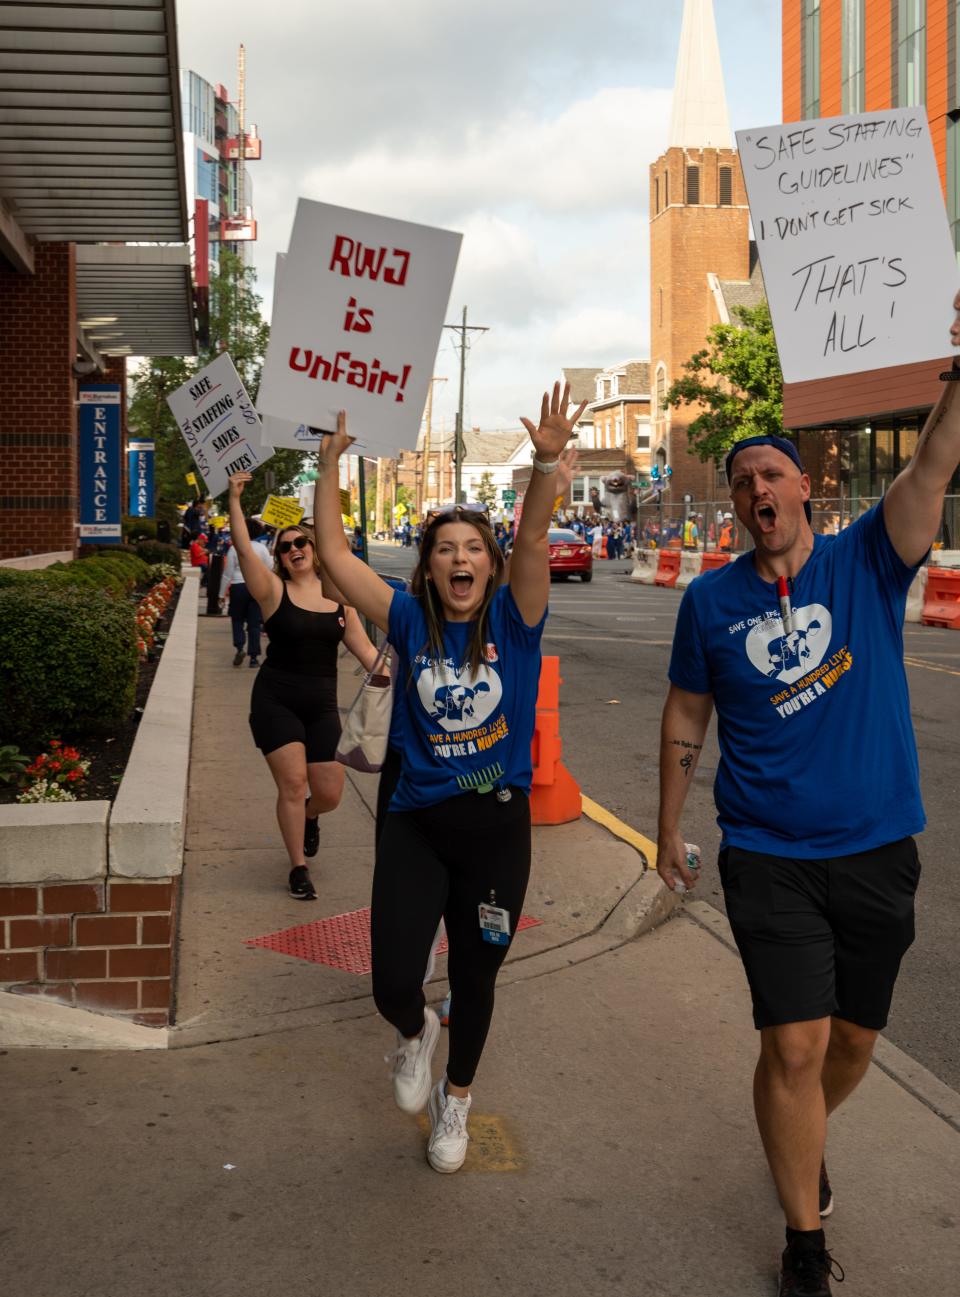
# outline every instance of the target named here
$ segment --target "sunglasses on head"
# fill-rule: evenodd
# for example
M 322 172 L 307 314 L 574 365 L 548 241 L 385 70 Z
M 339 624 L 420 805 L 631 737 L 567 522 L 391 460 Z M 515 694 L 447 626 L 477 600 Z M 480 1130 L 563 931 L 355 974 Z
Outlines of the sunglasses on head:
M 465 515 L 475 518 L 479 518 L 489 523 L 489 511 L 487 506 L 481 502 L 469 502 L 467 503 L 448 506 L 435 512 L 431 512 L 428 525 L 432 526 L 438 523 L 458 520 Z
M 306 536 L 298 535 L 295 539 L 281 541 L 278 546 L 278 552 L 282 555 L 288 554 L 292 549 L 303 550 L 311 543 Z

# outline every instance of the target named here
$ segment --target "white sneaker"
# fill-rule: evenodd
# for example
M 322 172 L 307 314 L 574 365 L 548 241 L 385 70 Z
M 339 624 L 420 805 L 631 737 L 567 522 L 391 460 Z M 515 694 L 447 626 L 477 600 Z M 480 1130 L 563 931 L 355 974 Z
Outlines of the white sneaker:
M 459 1170 L 465 1159 L 469 1138 L 467 1131 L 467 1119 L 472 1100 L 469 1096 L 464 1100 L 447 1094 L 445 1078 L 434 1086 L 429 1096 L 428 1113 L 432 1131 L 427 1148 L 427 1160 L 434 1170 L 441 1173 L 453 1173 Z
M 432 1080 L 431 1062 L 440 1034 L 440 1025 L 436 1013 L 427 1006 L 424 1011 L 424 1026 L 420 1036 L 410 1040 L 397 1033 L 397 1048 L 385 1057 L 385 1061 L 391 1063 L 395 1101 L 400 1109 L 409 1113 L 418 1113 L 425 1107 L 429 1096 Z

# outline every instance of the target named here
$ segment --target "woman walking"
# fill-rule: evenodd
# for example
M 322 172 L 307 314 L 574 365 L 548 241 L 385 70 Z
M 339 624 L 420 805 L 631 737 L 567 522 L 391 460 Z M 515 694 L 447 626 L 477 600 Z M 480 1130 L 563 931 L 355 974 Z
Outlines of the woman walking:
M 337 702 L 337 662 L 341 640 L 368 672 L 378 656 L 353 609 L 324 596 L 322 572 L 311 531 L 299 525 L 283 529 L 276 537 L 273 572 L 263 566 L 249 537 L 240 501 L 249 472 L 230 476 L 229 502 L 232 537 L 246 588 L 261 610 L 269 641 L 267 653 L 253 686 L 249 721 L 256 745 L 263 753 L 277 786 L 277 819 L 290 862 L 289 891 L 298 900 L 315 900 L 316 892 L 305 860 L 316 855 L 319 845 L 318 816 L 336 808 L 342 796 L 345 768 L 334 759 L 341 730 Z
M 520 917 L 530 866 L 531 749 L 540 666 L 540 642 L 549 595 L 548 534 L 559 457 L 584 406 L 568 419 L 569 387 L 543 398 L 539 426 L 524 420 L 534 446 L 533 471 L 513 549 L 508 583 L 500 585 L 504 559 L 486 515 L 455 507 L 436 515 L 425 529 L 409 594 L 393 590 L 350 554 L 337 515 L 337 460 L 350 444 L 344 415 L 319 449 L 318 540 L 325 568 L 357 607 L 386 632 L 396 655 L 397 706 L 402 708 L 403 766 L 380 837 L 374 874 L 371 924 L 374 995 L 379 1011 L 398 1031 L 392 1059 L 395 1100 L 408 1113 L 428 1107 L 431 1129 L 426 1158 L 437 1172 L 458 1171 L 466 1155 L 470 1090 L 492 1019 L 495 981 Z M 439 919 L 444 918 L 449 942 L 448 973 L 452 997 L 446 1076 L 432 1086 L 431 1060 L 440 1034 L 437 1016 L 425 1003 L 421 981 Z

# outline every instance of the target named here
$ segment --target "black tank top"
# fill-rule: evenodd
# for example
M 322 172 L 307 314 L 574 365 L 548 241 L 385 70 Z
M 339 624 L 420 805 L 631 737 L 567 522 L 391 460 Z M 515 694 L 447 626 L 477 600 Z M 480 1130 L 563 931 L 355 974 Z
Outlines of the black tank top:
M 279 607 L 264 623 L 269 639 L 265 664 L 277 670 L 316 677 L 335 677 L 337 673 L 338 648 L 345 631 L 345 619 L 343 606 L 339 604 L 333 612 L 317 612 L 299 608 L 289 597 L 285 582 Z

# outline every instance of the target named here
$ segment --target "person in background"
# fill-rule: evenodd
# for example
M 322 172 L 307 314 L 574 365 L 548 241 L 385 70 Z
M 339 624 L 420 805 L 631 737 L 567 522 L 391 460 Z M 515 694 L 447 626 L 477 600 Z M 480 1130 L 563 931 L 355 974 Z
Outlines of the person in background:
M 227 555 L 220 584 L 219 597 L 221 606 L 227 605 L 231 623 L 234 652 L 233 667 L 240 667 L 248 654 L 250 668 L 256 668 L 259 664 L 262 615 L 259 605 L 248 589 L 240 565 L 236 545 L 232 545 Z M 244 521 L 251 544 L 251 552 L 268 571 L 273 571 L 273 559 L 269 551 L 266 534 L 261 522 L 247 517 Z
M 207 539 L 203 531 L 195 530 L 192 535 L 190 547 L 190 555 L 191 567 L 201 568 L 201 589 L 206 586 L 208 566 Z

